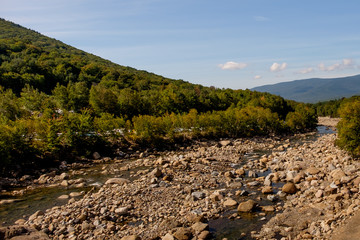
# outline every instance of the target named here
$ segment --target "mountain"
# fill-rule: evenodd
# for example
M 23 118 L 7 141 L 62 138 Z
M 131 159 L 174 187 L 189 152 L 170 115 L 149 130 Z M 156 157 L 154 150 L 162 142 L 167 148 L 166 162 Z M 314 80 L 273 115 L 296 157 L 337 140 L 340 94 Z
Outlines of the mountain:
M 326 79 L 316 78 L 286 82 L 271 85 L 267 85 L 256 87 L 250 90 L 262 92 L 267 92 L 273 94 L 278 95 L 286 99 L 294 100 L 300 102 L 311 103 L 315 103 L 320 101 L 324 101 L 342 98 L 343 97 L 349 97 L 360 94 L 360 75 L 353 76 L 337 78 Z

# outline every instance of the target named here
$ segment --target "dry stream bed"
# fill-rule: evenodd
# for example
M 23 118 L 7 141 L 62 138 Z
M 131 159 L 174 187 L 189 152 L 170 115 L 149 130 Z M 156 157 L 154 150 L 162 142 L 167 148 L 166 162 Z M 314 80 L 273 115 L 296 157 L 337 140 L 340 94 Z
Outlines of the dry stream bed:
M 2 228 L 2 232 L 10 238 L 20 232 L 24 235 L 55 239 L 230 239 L 328 239 L 338 226 L 359 208 L 359 193 L 360 173 L 358 163 L 334 146 L 335 134 L 325 127 L 319 127 L 319 133 L 298 135 L 287 139 L 275 138 L 229 139 L 218 142 L 211 141 L 203 142 L 178 150 L 152 154 L 140 153 L 135 159 L 102 159 L 94 166 L 70 170 L 60 175 L 46 174 L 35 180 L 26 190 L 22 189 L 11 192 L 19 202 L 7 203 L 3 198 L 0 210 L 0 220 L 11 224 L 16 220 L 17 227 Z

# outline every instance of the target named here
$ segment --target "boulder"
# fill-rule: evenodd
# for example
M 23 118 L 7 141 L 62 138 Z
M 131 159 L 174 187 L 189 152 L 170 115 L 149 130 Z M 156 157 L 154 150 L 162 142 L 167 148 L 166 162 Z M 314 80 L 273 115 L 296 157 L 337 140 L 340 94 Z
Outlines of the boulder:
M 187 240 L 192 238 L 192 234 L 190 229 L 182 227 L 181 227 L 176 230 L 176 231 L 173 235 L 176 239 L 181 240 Z
M 226 207 L 233 207 L 237 205 L 237 202 L 231 198 L 229 198 L 222 204 Z
M 297 189 L 294 183 L 289 182 L 285 184 L 282 188 L 282 192 L 289 194 L 293 194 L 297 192 Z
M 105 183 L 106 185 L 113 184 L 123 185 L 131 182 L 130 181 L 130 180 L 122 178 L 112 178 L 108 179 Z
M 240 203 L 237 209 L 240 212 L 250 212 L 255 208 L 257 204 L 256 202 L 252 200 L 248 200 L 248 201 Z
M 319 173 L 320 171 L 320 170 L 314 167 L 309 167 L 311 168 L 308 168 L 305 172 L 309 174 L 310 175 L 315 175 Z
M 203 231 L 208 229 L 209 228 L 208 224 L 200 222 L 196 222 L 196 223 L 191 226 L 191 227 L 194 231 L 197 234 Z
M 166 234 L 166 235 L 161 238 L 161 240 L 175 240 L 174 236 L 169 233 Z
M 342 177 L 346 176 L 343 170 L 341 169 L 337 169 L 333 170 L 330 174 L 330 175 L 333 179 L 333 181 L 340 181 Z
M 273 193 L 273 190 L 271 186 L 266 186 L 262 188 L 262 193 L 265 194 L 269 194 Z

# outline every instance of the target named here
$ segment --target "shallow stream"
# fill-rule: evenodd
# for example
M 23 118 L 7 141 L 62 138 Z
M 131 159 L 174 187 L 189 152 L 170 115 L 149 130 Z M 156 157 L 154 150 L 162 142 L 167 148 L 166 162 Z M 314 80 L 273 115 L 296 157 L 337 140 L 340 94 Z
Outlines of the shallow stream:
M 17 199 L 14 203 L 0 205 L 0 225 L 12 225 L 16 220 L 23 218 L 25 219 L 38 210 L 44 211 L 55 206 L 66 204 L 69 199 L 59 199 L 58 197 L 62 195 L 68 195 L 73 192 L 86 192 L 93 188 L 97 188 L 103 184 L 108 178 L 117 177 L 130 178 L 130 171 L 119 171 L 115 173 L 103 173 L 107 169 L 119 169 L 127 163 L 112 163 L 99 164 L 83 169 L 77 174 L 70 174 L 72 179 L 84 178 L 87 184 L 86 187 L 81 188 L 51 187 L 40 187 L 33 190 L 27 190 L 24 195 L 20 196 L 12 197 L 3 192 L 0 196 L 0 200 L 5 199 Z M 238 211 L 234 208 L 223 213 L 219 218 L 210 220 L 209 223 L 210 231 L 215 239 L 220 239 L 227 238 L 228 240 L 247 239 L 252 239 L 249 232 L 258 230 L 276 213 L 266 213 L 259 211 L 249 214 L 241 214 L 237 217 L 229 217 Z M 276 202 L 269 201 L 264 194 L 262 194 L 258 186 L 250 187 L 245 185 L 241 190 L 246 190 L 250 195 L 246 197 L 233 197 L 238 201 L 252 199 L 256 200 L 261 206 L 270 205 L 282 204 L 281 199 Z M 310 142 L 315 141 L 320 135 L 334 133 L 333 129 L 323 126 L 319 126 L 317 134 L 309 136 L 305 141 Z M 265 154 L 271 153 L 271 150 L 266 151 L 260 150 L 252 152 L 244 155 L 244 161 L 250 161 L 261 158 Z M 282 187 L 283 183 L 279 183 L 274 186 L 274 194 Z M 260 176 L 267 176 L 270 172 L 269 170 L 264 172 L 256 172 Z M 140 170 L 144 170 L 143 167 L 138 169 L 131 169 L 132 174 Z M 304 140 L 290 142 L 292 144 L 303 143 Z

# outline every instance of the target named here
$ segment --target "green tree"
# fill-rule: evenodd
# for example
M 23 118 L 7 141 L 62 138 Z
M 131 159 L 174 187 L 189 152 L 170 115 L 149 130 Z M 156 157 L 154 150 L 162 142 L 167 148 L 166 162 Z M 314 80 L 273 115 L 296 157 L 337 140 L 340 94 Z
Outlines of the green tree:
M 338 133 L 338 138 L 336 142 L 339 146 L 355 156 L 360 156 L 360 100 L 354 100 L 356 101 L 346 103 L 341 106 L 340 111 L 340 115 L 341 119 L 337 125 Z

